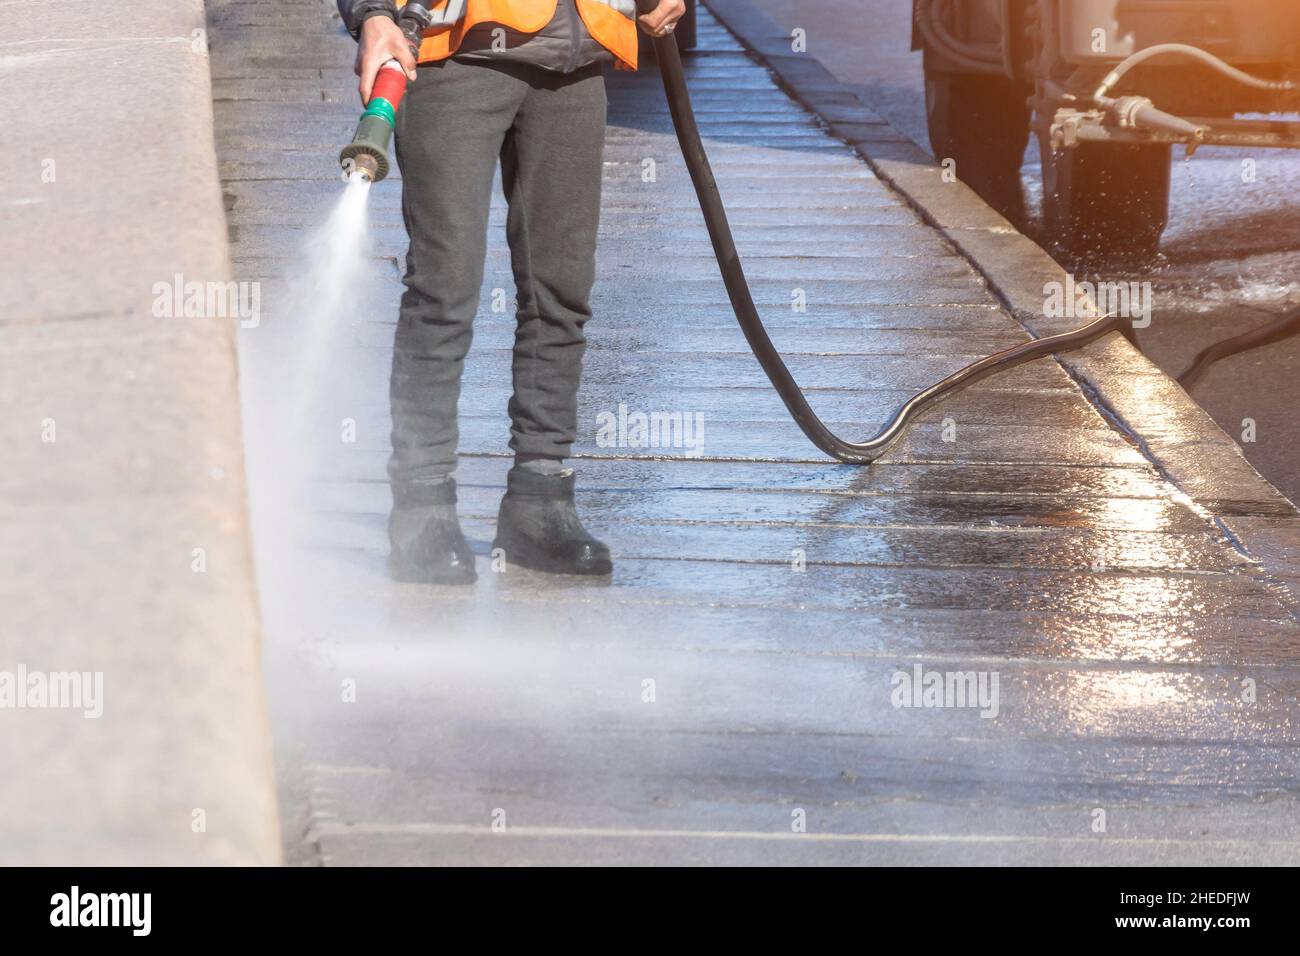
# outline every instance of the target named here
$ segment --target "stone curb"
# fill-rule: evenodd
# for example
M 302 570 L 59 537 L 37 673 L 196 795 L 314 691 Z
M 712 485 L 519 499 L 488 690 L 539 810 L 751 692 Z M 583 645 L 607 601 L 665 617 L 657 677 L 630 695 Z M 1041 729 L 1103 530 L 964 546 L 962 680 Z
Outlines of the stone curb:
M 810 54 L 791 52 L 791 37 L 749 0 L 701 0 L 774 74 L 791 95 L 825 122 L 831 133 L 851 145 L 883 181 L 900 193 L 974 265 L 1008 311 L 1037 338 L 1082 325 L 1079 319 L 1050 319 L 1043 317 L 1044 283 L 1066 281 L 1065 269 L 961 182 L 946 182 L 934 159 L 872 110 Z M 1252 468 L 1237 445 L 1182 388 L 1121 336 L 1115 334 L 1084 349 L 1056 357 L 1108 419 L 1176 486 L 1217 521 L 1269 573 L 1290 585 L 1293 596 L 1300 594 L 1300 511 Z
M 220 292 L 231 275 L 215 154 L 203 0 L 139 0 L 83 5 L 74 16 L 53 15 L 45 4 L 9 5 L 0 50 L 6 69 L 0 108 L 11 124 L 2 184 L 0 310 L 0 488 L 0 683 L 24 673 L 32 691 L 66 673 L 60 695 L 12 697 L 0 713 L 6 771 L 0 775 L 0 863 L 49 865 L 275 864 L 281 859 L 273 771 L 260 664 L 259 630 L 246 512 L 233 318 L 176 315 L 174 289 L 196 282 Z

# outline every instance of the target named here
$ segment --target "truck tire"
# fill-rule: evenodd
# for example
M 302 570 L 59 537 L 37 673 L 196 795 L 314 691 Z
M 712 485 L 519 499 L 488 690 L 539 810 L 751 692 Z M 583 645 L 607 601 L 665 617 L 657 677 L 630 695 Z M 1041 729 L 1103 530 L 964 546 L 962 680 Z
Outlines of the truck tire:
M 1156 251 L 1168 217 L 1171 159 L 1171 147 L 1166 144 L 1143 145 L 1099 143 L 1081 143 L 1069 149 L 1053 149 L 1043 134 L 1039 134 L 1043 187 L 1043 220 L 1048 236 L 1075 258 L 1098 260 L 1148 256 Z
M 941 162 L 954 160 L 956 176 L 1004 214 L 1018 210 L 1022 202 L 1020 171 L 1030 131 L 1029 91 L 1025 86 L 1006 77 L 941 71 L 927 65 L 925 69 L 925 94 L 928 134 L 935 156 Z

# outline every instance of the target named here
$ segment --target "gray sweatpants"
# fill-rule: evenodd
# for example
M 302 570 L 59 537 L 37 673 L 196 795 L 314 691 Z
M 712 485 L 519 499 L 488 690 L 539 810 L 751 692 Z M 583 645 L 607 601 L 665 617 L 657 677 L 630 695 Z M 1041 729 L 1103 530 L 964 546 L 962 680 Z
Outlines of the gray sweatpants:
M 396 152 L 403 179 L 403 210 L 410 241 L 390 382 L 393 451 L 388 468 L 396 505 L 419 504 L 431 485 L 443 479 L 455 468 L 458 431 L 456 414 L 462 373 L 480 297 L 491 191 L 498 157 L 508 205 L 507 232 L 518 302 L 513 357 L 510 446 L 519 457 L 567 458 L 576 433 L 576 405 L 594 275 L 606 109 L 605 86 L 599 64 L 566 75 L 523 64 L 448 61 L 420 67 L 397 117 Z

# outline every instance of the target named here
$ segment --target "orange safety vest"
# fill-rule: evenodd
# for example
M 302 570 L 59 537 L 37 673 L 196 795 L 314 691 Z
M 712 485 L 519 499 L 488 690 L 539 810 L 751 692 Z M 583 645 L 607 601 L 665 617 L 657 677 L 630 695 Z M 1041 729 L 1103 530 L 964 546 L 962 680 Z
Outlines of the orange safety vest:
M 458 49 L 466 33 L 475 25 L 486 22 L 499 24 L 522 33 L 535 33 L 545 27 L 555 15 L 558 0 L 441 0 L 427 5 L 433 16 L 433 25 L 424 32 L 418 59 L 421 64 L 448 58 Z M 631 70 L 637 69 L 638 39 L 633 0 L 577 0 L 576 5 L 582 20 L 593 39 L 612 53 L 619 67 Z

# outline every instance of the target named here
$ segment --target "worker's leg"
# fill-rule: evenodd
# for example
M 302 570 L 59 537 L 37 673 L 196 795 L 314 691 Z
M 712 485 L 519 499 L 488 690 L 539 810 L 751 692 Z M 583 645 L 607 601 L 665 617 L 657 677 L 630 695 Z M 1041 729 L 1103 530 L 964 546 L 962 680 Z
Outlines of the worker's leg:
M 518 296 L 517 324 L 513 355 L 513 395 L 510 403 L 511 445 L 517 455 L 499 515 L 496 545 L 504 550 L 508 561 L 547 571 L 604 575 L 611 569 L 608 549 L 584 530 L 573 503 L 574 477 L 563 465 L 577 434 L 576 405 L 585 345 L 584 326 L 591 314 L 589 298 L 594 280 L 606 107 L 604 80 L 597 66 L 569 74 L 538 74 L 506 138 L 502 154 L 503 182 L 509 206 L 507 229 Z
M 441 569 L 448 579 L 473 579 L 473 563 L 454 519 L 455 486 L 448 480 L 456 465 L 457 413 L 461 377 L 479 299 L 486 252 L 486 231 L 494 172 L 502 143 L 529 89 L 516 75 L 484 65 L 446 61 L 421 67 L 397 117 L 397 157 L 403 180 L 403 213 L 410 240 L 390 381 L 393 452 L 388 466 L 395 506 L 390 524 L 395 576 L 420 579 L 430 565 L 451 564 Z
M 569 74 L 542 73 L 519 110 L 502 152 L 503 183 L 509 204 L 507 228 L 518 295 L 517 326 L 513 355 L 513 397 L 509 409 L 512 424 L 510 445 L 520 457 L 566 458 L 576 435 L 576 401 L 585 346 L 584 325 L 591 314 L 589 298 L 594 280 L 606 106 L 604 79 L 597 65 Z

